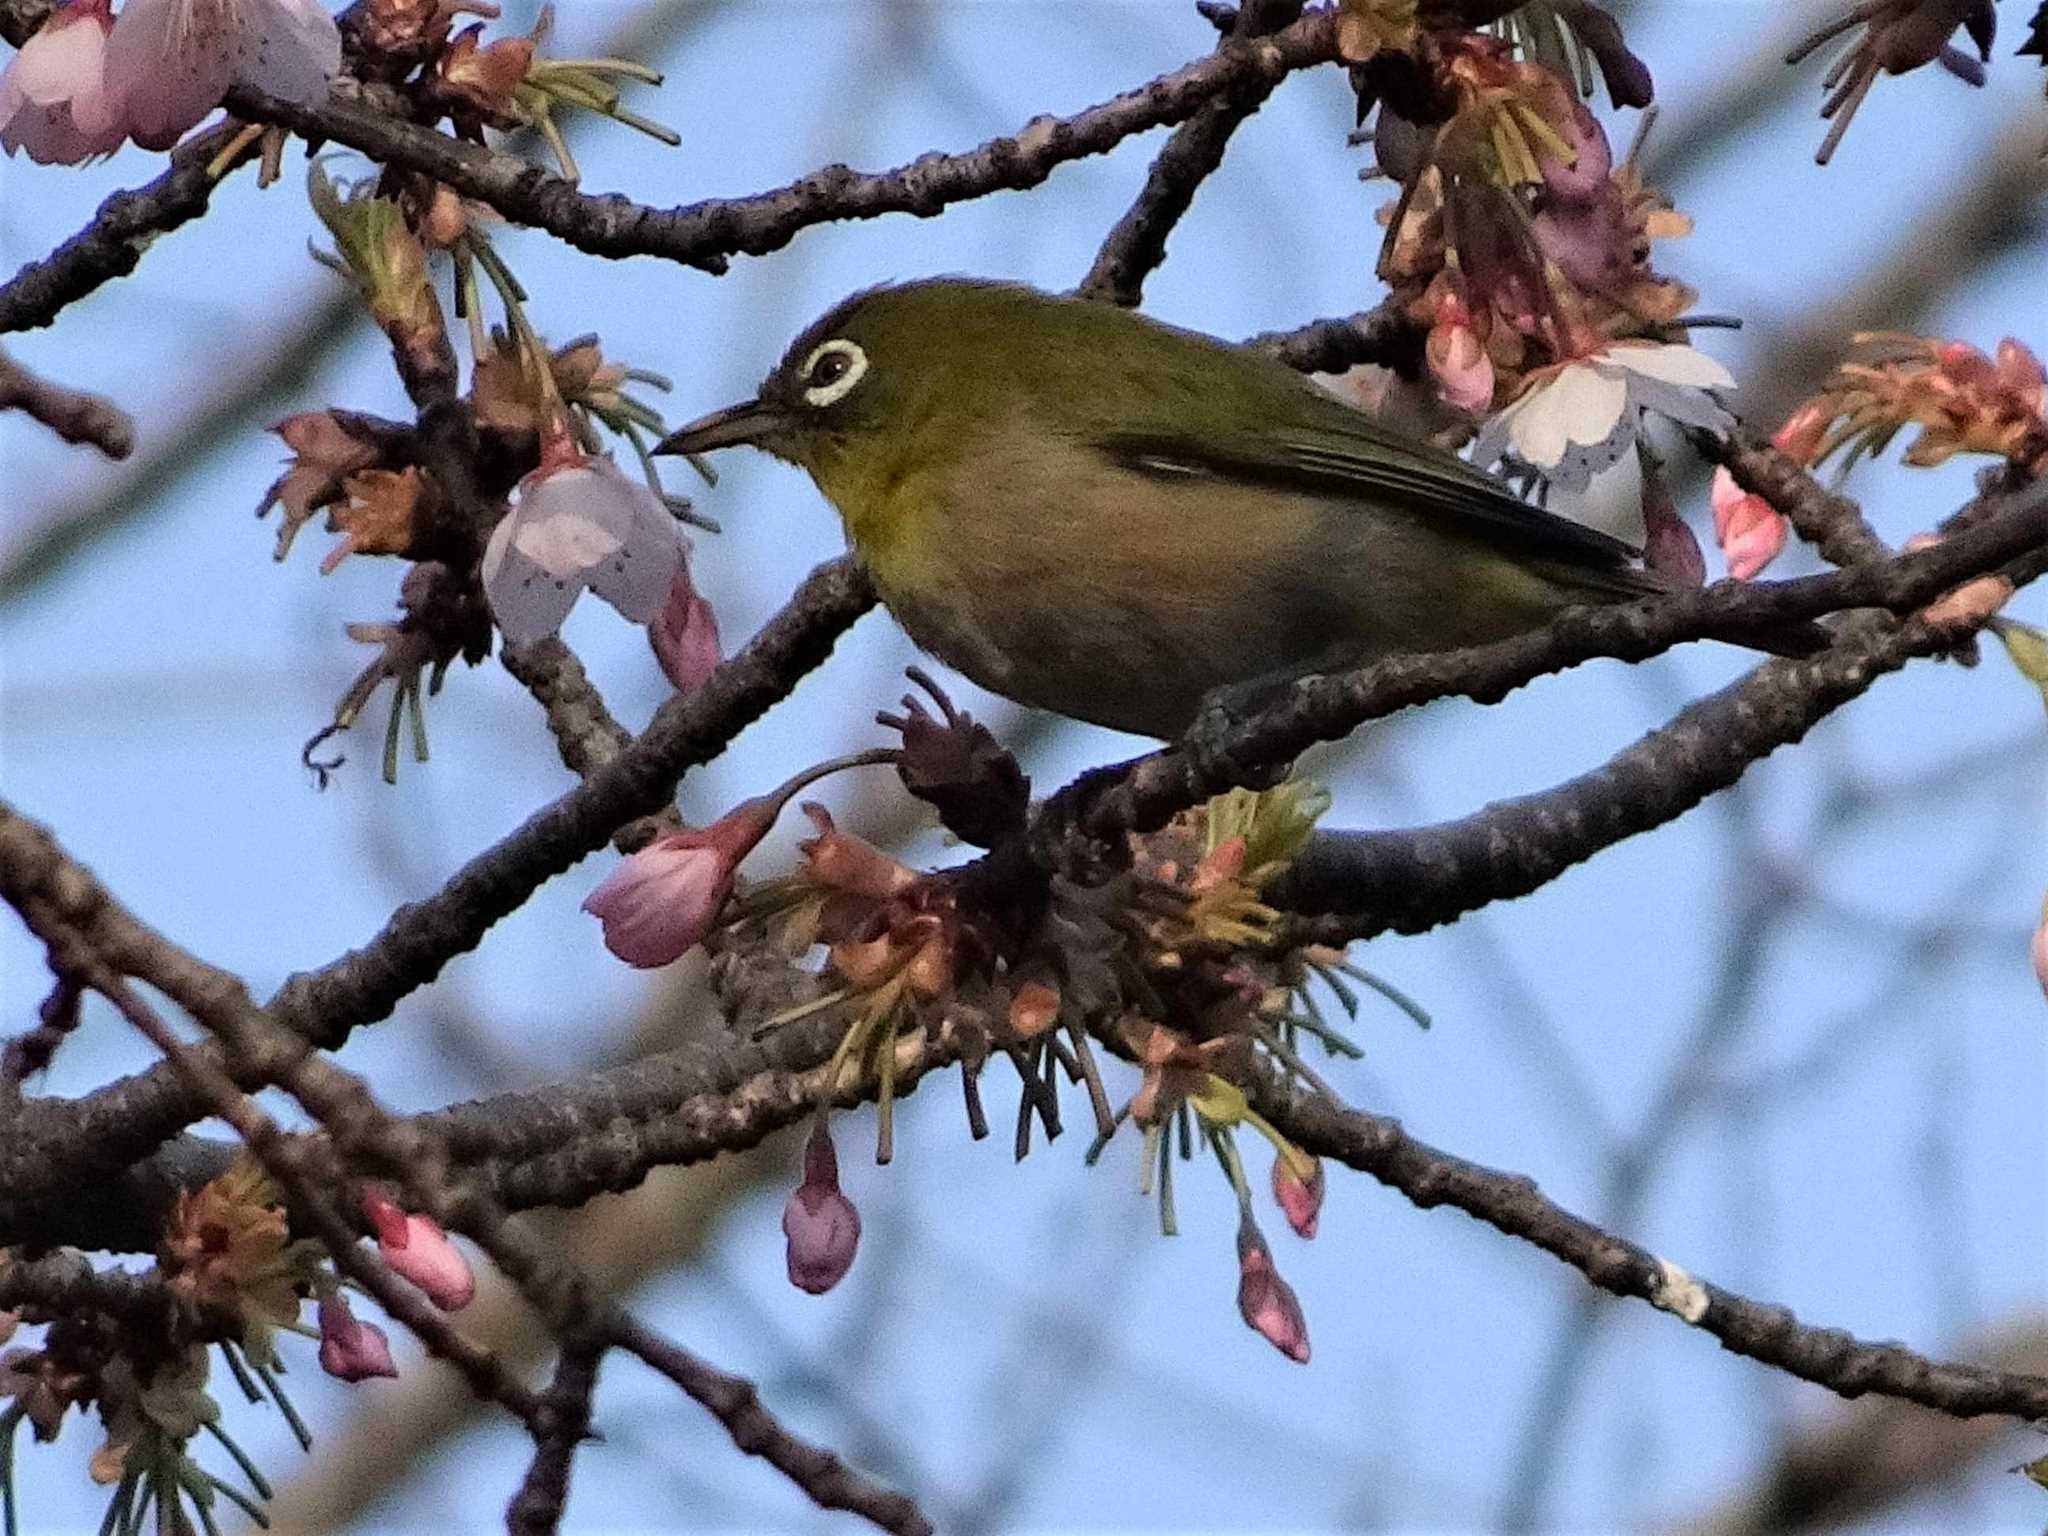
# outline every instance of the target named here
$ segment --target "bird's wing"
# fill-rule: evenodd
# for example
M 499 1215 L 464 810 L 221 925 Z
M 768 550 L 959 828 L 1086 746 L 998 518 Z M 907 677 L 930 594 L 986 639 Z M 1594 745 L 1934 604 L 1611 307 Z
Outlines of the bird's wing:
M 1505 484 L 1452 454 L 1392 432 L 1338 401 L 1328 400 L 1329 412 L 1303 412 L 1280 427 L 1190 434 L 1140 430 L 1105 433 L 1094 445 L 1114 460 L 1138 472 L 1204 475 L 1349 499 L 1459 524 L 1466 532 L 1532 557 L 1609 570 L 1630 561 L 1637 551 L 1618 539 L 1520 500 Z

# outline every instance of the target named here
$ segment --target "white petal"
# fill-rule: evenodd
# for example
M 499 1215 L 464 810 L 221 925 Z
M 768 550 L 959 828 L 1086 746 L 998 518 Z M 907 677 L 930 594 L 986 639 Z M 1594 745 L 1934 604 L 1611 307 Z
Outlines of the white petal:
M 127 0 L 107 41 L 104 89 L 132 137 L 147 148 L 167 148 L 221 102 L 233 77 L 235 31 L 229 9 L 233 0 Z
M 512 541 L 523 555 L 559 577 L 581 579 L 592 568 L 607 558 L 624 542 L 621 520 L 612 506 L 608 487 L 593 468 L 581 466 L 556 470 L 530 478 L 522 486 L 509 519 Z
M 515 522 L 519 515 L 516 511 L 500 521 L 488 544 L 481 571 L 486 597 L 507 643 L 522 644 L 553 634 L 560 627 L 584 587 L 581 577 L 558 577 L 522 553 L 514 544 Z
M 591 496 L 592 511 L 618 540 L 618 548 L 590 572 L 590 587 L 632 622 L 645 624 L 660 611 L 682 559 L 683 542 L 673 517 L 649 486 L 626 475 L 607 459 L 594 462 L 600 489 Z
M 645 625 L 659 614 L 684 555 L 672 523 L 664 536 L 644 537 L 622 544 L 615 553 L 590 572 L 590 587 L 631 622 Z
M 1611 344 L 1604 353 L 1605 360 L 1634 372 L 1674 384 L 1706 389 L 1733 389 L 1737 381 L 1719 361 L 1691 347 L 1679 344 L 1631 343 L 1623 341 Z
M 1676 385 L 1642 375 L 1635 375 L 1630 382 L 1631 398 L 1637 405 L 1657 412 L 1683 424 L 1723 432 L 1733 426 L 1734 418 L 1714 397 L 1699 389 Z
M 1524 396 L 1496 413 L 1482 425 L 1472 444 L 1472 461 L 1482 468 L 1490 467 L 1500 461 L 1509 449 L 1513 421 L 1525 405 L 1528 397 Z
M 1571 443 L 1599 444 L 1611 435 L 1625 405 L 1627 391 L 1624 379 L 1575 362 L 1519 403 L 1523 407 L 1509 423 L 1517 455 L 1534 467 L 1546 471 L 1559 464 Z
M 341 68 L 341 37 L 332 15 L 308 0 L 234 0 L 242 33 L 237 55 L 236 78 L 246 84 L 293 102 L 315 102 L 325 97 L 328 83 Z

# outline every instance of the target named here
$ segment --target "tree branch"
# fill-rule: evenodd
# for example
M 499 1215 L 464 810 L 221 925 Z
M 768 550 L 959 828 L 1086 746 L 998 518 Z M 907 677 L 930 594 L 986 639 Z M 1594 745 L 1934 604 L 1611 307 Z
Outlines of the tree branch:
M 1458 1158 L 1412 1138 L 1393 1120 L 1343 1108 L 1323 1100 L 1302 1098 L 1263 1106 L 1274 1125 L 1307 1151 L 1341 1162 L 1402 1192 L 1421 1209 L 1448 1204 L 1554 1255 L 1612 1294 L 1645 1300 L 1712 1335 L 1729 1351 L 1769 1364 L 1851 1399 L 1871 1391 L 1959 1416 L 2003 1414 L 2031 1420 L 2048 1412 L 2048 1378 L 1933 1361 L 1895 1344 L 1864 1342 L 1843 1331 L 1801 1324 L 1786 1308 L 1765 1305 L 1699 1280 L 1642 1247 L 1606 1232 L 1546 1199 L 1530 1180 Z
M 386 1017 L 402 997 L 431 981 L 452 958 L 473 948 L 494 923 L 523 903 L 539 885 L 602 846 L 618 827 L 667 803 L 682 772 L 715 756 L 745 727 L 783 697 L 790 684 L 823 661 L 841 634 L 874 602 L 869 580 L 849 558 L 821 565 L 797 590 L 789 604 L 695 693 L 668 701 L 632 746 L 459 871 L 433 897 L 400 907 L 368 944 L 319 970 L 293 976 L 265 1006 L 279 1022 L 318 1046 L 335 1046 L 356 1026 Z M 32 1202 L 145 1156 L 206 1108 L 162 1066 L 106 1086 L 76 1101 L 27 1101 L 0 1131 L 0 1227 L 17 1201 Z
M 1077 291 L 1080 296 L 1134 308 L 1139 303 L 1145 278 L 1165 260 L 1167 238 L 1191 205 L 1202 182 L 1221 165 L 1228 142 L 1238 126 L 1258 110 L 1278 82 L 1278 78 L 1249 87 L 1229 99 L 1209 102 L 1175 131 L 1152 164 L 1139 196 L 1105 239 Z M 1268 34 L 1297 20 L 1302 0 L 1248 0 L 1230 22 L 1225 44 Z
M 47 427 L 69 444 L 90 444 L 111 460 L 126 458 L 133 448 L 134 428 L 132 420 L 107 399 L 50 383 L 0 352 L 0 412 L 20 410 Z

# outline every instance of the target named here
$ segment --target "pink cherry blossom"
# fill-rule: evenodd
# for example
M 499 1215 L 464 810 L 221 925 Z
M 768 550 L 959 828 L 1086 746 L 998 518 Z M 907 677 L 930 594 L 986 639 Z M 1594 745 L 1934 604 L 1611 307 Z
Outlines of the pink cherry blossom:
M 109 0 L 73 0 L 54 11 L 0 75 L 0 144 L 10 156 L 20 150 L 40 164 L 77 164 L 118 148 L 125 136 L 116 111 L 104 88 L 104 62 L 112 20 Z
M 1716 537 L 1726 559 L 1730 576 L 1738 580 L 1749 580 L 1758 574 L 1776 558 L 1786 543 L 1788 531 L 1786 520 L 1763 497 L 1742 491 L 1726 468 L 1716 469 L 1710 496 L 1715 525 Z
M 2045 996 L 2048 996 L 2048 902 L 2044 902 L 2041 922 L 2034 935 L 2031 945 L 2031 958 L 2034 970 Z
M 1817 403 L 1807 403 L 1798 408 L 1772 437 L 1773 445 L 1802 464 L 1811 466 L 1818 457 L 1826 439 L 1831 416 Z
M 355 1319 L 344 1297 L 337 1294 L 321 1298 L 317 1308 L 320 1332 L 319 1363 L 325 1372 L 348 1383 L 376 1377 L 394 1378 L 399 1374 L 383 1328 Z
M 1491 405 L 1495 384 L 1494 367 L 1463 303 L 1452 296 L 1441 305 L 1425 342 L 1425 358 L 1439 397 L 1454 409 L 1476 416 L 1484 413 Z
M 1245 1322 L 1295 1363 L 1306 1364 L 1311 1355 L 1305 1318 L 1292 1287 L 1279 1275 L 1265 1241 L 1247 1218 L 1238 1235 L 1240 1274 L 1238 1305 Z
M 1324 1170 L 1319 1160 L 1311 1159 L 1312 1172 L 1307 1179 L 1301 1178 L 1286 1156 L 1276 1155 L 1271 1170 L 1272 1192 L 1291 1228 L 1303 1239 L 1312 1239 L 1318 1230 L 1319 1214 L 1326 1188 Z
M 601 920 L 605 945 L 619 959 L 640 969 L 669 965 L 708 935 L 729 895 L 737 866 L 772 826 L 781 801 L 769 795 L 744 802 L 707 828 L 688 828 L 663 836 L 631 855 L 586 896 L 582 909 Z
M 782 1223 L 787 1241 L 787 1271 L 792 1284 L 812 1295 L 824 1294 L 842 1280 L 854 1261 L 862 1228 L 858 1210 L 840 1189 L 835 1150 L 822 1117 L 814 1125 L 803 1154 L 803 1179 L 786 1204 Z
M 695 590 L 686 561 L 680 562 L 661 610 L 648 624 L 649 641 L 661 668 L 678 692 L 688 693 L 700 688 L 722 660 L 717 618 L 708 600 Z
M 130 136 L 144 148 L 167 149 L 221 103 L 233 85 L 246 85 L 293 102 L 319 102 L 341 65 L 340 35 L 332 15 L 311 0 L 127 0 L 107 43 L 106 90 Z
M 1660 478 L 1654 485 L 1646 482 L 1643 504 L 1645 531 L 1643 554 L 1644 564 L 1679 588 L 1697 588 L 1704 584 L 1706 563 L 1697 538 L 1679 515 Z
M 495 620 L 508 643 L 526 643 L 555 633 L 586 586 L 635 624 L 648 624 L 660 614 L 684 560 L 684 543 L 673 517 L 653 489 L 623 473 L 610 459 L 583 454 L 565 434 L 556 434 L 544 445 L 541 467 L 521 481 L 510 510 L 491 535 L 481 566 L 482 580 Z
M 406 1212 L 385 1197 L 373 1193 L 364 1196 L 363 1211 L 375 1228 L 380 1255 L 393 1270 L 420 1288 L 438 1308 L 453 1312 L 467 1306 L 475 1294 L 475 1277 L 467 1261 L 432 1216 Z

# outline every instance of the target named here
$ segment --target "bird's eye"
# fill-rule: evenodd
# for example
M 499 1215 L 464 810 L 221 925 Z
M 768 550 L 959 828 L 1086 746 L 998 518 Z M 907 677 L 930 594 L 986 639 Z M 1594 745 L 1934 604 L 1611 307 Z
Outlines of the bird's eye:
M 856 344 L 843 338 L 835 338 L 821 344 L 807 357 L 799 370 L 805 401 L 816 407 L 830 406 L 846 396 L 860 381 L 867 370 L 868 360 L 864 351 Z

